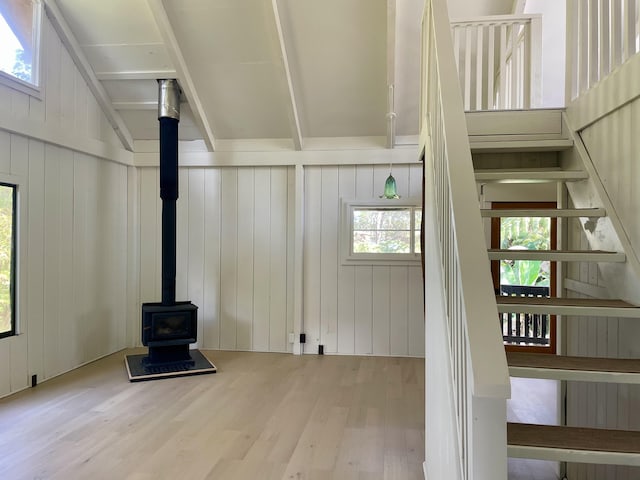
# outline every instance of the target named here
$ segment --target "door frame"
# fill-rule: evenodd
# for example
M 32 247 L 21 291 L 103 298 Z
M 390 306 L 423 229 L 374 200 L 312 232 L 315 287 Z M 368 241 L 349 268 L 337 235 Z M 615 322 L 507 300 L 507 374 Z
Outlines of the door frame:
M 557 332 L 556 326 L 557 322 L 556 315 L 549 315 L 549 346 L 527 345 L 513 345 L 505 344 L 505 351 L 556 354 L 557 350 Z M 510 201 L 491 202 L 491 210 L 510 209 L 542 209 L 557 208 L 557 202 L 536 202 L 528 201 L 524 202 Z M 496 249 L 500 248 L 500 225 L 501 217 L 491 217 L 491 248 Z M 491 271 L 494 290 L 499 293 L 500 283 L 500 260 L 491 260 Z M 549 290 L 551 298 L 557 296 L 556 262 L 551 260 L 550 265 L 550 288 Z M 557 217 L 551 217 L 550 230 L 550 249 L 553 250 L 557 249 Z

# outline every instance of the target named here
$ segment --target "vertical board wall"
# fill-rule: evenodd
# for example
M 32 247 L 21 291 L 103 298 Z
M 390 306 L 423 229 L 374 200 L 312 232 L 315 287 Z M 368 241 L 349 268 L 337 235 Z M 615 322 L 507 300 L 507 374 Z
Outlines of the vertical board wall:
M 190 300 L 199 306 L 199 348 L 289 352 L 288 334 L 294 331 L 293 304 L 293 251 L 295 167 L 237 167 L 207 168 L 180 168 L 177 231 L 177 295 L 179 300 Z M 419 266 L 341 266 L 339 253 L 340 198 L 376 200 L 389 173 L 387 166 L 363 166 L 304 167 L 304 223 L 303 330 L 307 335 L 306 352 L 317 353 L 318 344 L 325 345 L 325 353 L 423 356 L 424 352 L 424 327 L 421 271 Z M 140 240 L 140 289 L 142 302 L 158 301 L 160 297 L 160 257 L 161 203 L 159 197 L 157 168 L 139 169 Z M 421 197 L 421 165 L 393 167 L 401 195 Z
M 619 108 L 580 132 L 585 146 L 630 241 L 634 250 L 626 255 L 634 255 L 640 253 L 640 224 L 637 215 L 640 198 L 637 187 L 640 177 L 639 159 L 640 143 L 637 133 L 637 125 L 640 118 L 640 100 L 636 100 Z M 567 389 L 567 419 L 569 424 L 605 428 L 639 430 L 640 426 L 640 386 L 634 385 L 568 382 Z M 570 317 L 565 319 L 567 328 L 567 354 L 605 357 L 640 358 L 640 319 L 585 317 Z M 604 466 L 580 464 L 569 464 L 568 469 L 569 478 L 601 478 L 609 480 L 624 480 L 640 477 L 640 467 Z M 606 287 L 595 263 L 568 264 L 568 277 L 598 289 Z M 569 249 L 588 249 L 589 245 L 580 225 L 573 223 L 569 231 Z M 586 296 L 582 294 L 569 292 L 569 296 Z M 609 292 L 614 298 L 617 292 Z
M 340 250 L 340 218 L 341 200 L 378 200 L 389 172 L 387 165 L 340 166 L 305 167 L 304 303 L 304 330 L 307 335 L 306 352 L 317 353 L 319 345 L 323 345 L 326 353 L 407 356 L 424 356 L 424 318 L 422 273 L 420 266 L 400 266 L 342 265 Z M 422 165 L 394 166 L 393 173 L 401 196 L 421 198 L 422 178 Z
M 291 350 L 288 340 L 288 332 L 293 330 L 293 299 L 287 288 L 290 269 L 288 230 L 292 197 L 289 193 L 294 171 L 292 167 L 227 167 L 223 168 L 179 168 L 179 198 L 177 204 L 177 249 L 176 294 L 178 300 L 190 300 L 199 307 L 198 347 L 209 349 L 244 350 L 286 352 Z M 139 169 L 140 215 L 140 293 L 142 302 L 159 301 L 161 294 L 161 202 L 159 198 L 158 168 Z
M 567 424 L 572 426 L 640 430 L 640 414 L 637 409 L 640 402 L 640 386 L 624 384 L 588 382 L 567 382 Z M 640 319 L 630 318 L 578 317 L 564 317 L 567 330 L 567 355 L 602 357 L 639 358 L 640 354 L 637 340 L 640 336 Z M 611 466 L 582 464 L 568 464 L 568 478 L 588 478 L 614 480 L 625 480 L 640 477 L 640 467 Z M 572 263 L 567 264 L 567 277 L 598 289 L 606 286 L 598 271 L 597 263 L 588 262 Z M 589 250 L 589 244 L 579 224 L 575 222 L 570 225 L 569 236 L 569 249 L 578 250 Z M 589 298 L 585 294 L 569 291 L 567 297 Z
M 127 167 L 47 144 L 43 142 L 0 130 L 0 179 L 19 184 L 19 228 L 18 287 L 19 335 L 0 340 L 0 397 L 30 386 L 32 374 L 42 381 L 125 347 L 126 322 L 127 188 Z M 0 115 L 58 128 L 63 124 L 78 138 L 112 142 L 116 136 L 109 128 L 98 105 L 46 17 L 43 22 L 43 90 L 41 100 L 0 84 Z

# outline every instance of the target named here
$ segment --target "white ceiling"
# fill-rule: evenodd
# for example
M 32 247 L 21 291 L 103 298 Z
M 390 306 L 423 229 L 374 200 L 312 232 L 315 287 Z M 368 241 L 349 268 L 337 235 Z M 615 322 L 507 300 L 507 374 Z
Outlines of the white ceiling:
M 209 149 L 223 149 L 231 143 L 241 141 L 277 143 L 291 149 L 301 149 L 339 137 L 340 143 L 377 142 L 383 147 L 387 139 L 387 120 L 390 109 L 388 85 L 394 85 L 393 110 L 396 115 L 396 144 L 416 137 L 418 128 L 420 22 L 424 0 L 46 0 L 56 4 L 76 43 L 134 140 L 158 139 L 156 78 L 177 78 L 184 91 L 180 130 L 182 140 L 204 139 Z M 450 1 L 451 17 L 510 12 L 513 0 Z

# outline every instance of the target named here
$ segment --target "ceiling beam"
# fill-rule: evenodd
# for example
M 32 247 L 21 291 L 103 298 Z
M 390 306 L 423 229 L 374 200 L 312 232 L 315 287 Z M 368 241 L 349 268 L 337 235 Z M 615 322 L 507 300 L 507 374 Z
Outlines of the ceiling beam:
M 116 110 L 155 110 L 159 107 L 157 101 L 114 101 L 112 104 Z
M 295 96 L 291 74 L 289 66 L 289 62 L 278 8 L 277 0 L 271 0 L 272 6 L 271 11 L 273 15 L 273 21 L 275 25 L 277 34 L 277 44 L 279 48 L 279 55 L 283 76 L 286 83 L 286 88 L 288 95 L 288 100 L 287 104 L 289 121 L 292 134 L 292 138 L 295 150 L 302 150 L 303 141 L 298 112 L 298 108 Z
M 187 65 L 172 27 L 162 0 L 148 0 L 148 4 L 153 15 L 170 57 L 176 69 L 176 76 L 190 106 L 194 116 L 194 122 L 200 129 L 204 137 L 205 143 L 210 151 L 215 151 L 215 139 L 202 103 L 198 95 Z
M 96 72 L 95 74 L 98 80 L 153 80 L 169 78 L 174 78 L 178 75 L 176 71 L 167 69 L 168 70 L 152 70 L 130 71 L 114 71 Z
M 55 0 L 45 0 L 45 6 L 50 19 L 56 31 L 90 90 L 96 99 L 107 119 L 117 135 L 126 150 L 133 151 L 133 140 L 132 136 L 121 117 L 112 106 L 111 100 L 105 89 L 97 78 L 92 68 L 58 6 Z
M 387 0 L 387 79 L 388 95 L 387 102 L 388 106 L 386 118 L 387 122 L 387 148 L 394 148 L 396 138 L 395 137 L 396 116 L 394 102 L 395 66 L 396 30 L 396 0 Z

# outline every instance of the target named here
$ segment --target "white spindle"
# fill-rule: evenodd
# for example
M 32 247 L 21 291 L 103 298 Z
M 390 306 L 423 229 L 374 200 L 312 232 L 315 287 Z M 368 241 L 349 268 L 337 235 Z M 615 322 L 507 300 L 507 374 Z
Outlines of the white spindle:
M 498 75 L 499 73 L 499 91 L 500 95 L 498 108 L 503 109 L 507 108 L 506 100 L 507 90 L 507 61 L 506 57 L 507 49 L 506 37 L 507 33 L 507 25 L 501 23 L 500 28 L 500 65 Z
M 476 110 L 482 110 L 483 103 L 482 101 L 483 79 L 483 54 L 484 46 L 483 37 L 484 27 L 481 25 L 476 25 L 476 77 L 475 81 L 476 85 Z
M 517 94 L 518 88 L 518 76 L 517 67 L 518 47 L 517 49 L 518 41 L 518 24 L 512 24 L 511 27 L 510 45 L 511 51 L 510 71 L 511 77 L 510 87 L 511 91 L 510 102 L 510 108 L 513 109 L 517 108 L 518 104 Z
M 626 60 L 636 53 L 636 20 L 637 22 L 636 13 L 636 0 L 625 0 L 625 6 L 624 10 L 625 18 L 625 27 L 624 52 L 624 60 Z
M 529 60 L 528 64 L 529 68 L 529 96 L 530 108 L 539 108 L 542 104 L 542 18 L 539 14 L 532 17 L 530 28 L 530 33 L 528 41 L 529 45 Z
M 620 0 L 613 0 L 611 14 L 611 35 L 612 53 L 611 68 L 612 70 L 622 63 L 622 41 L 623 37 L 622 18 L 622 6 Z
M 491 110 L 496 107 L 495 100 L 494 84 L 495 74 L 495 25 L 491 24 L 488 29 L 487 70 L 487 109 Z
M 609 26 L 610 24 L 609 7 L 610 5 L 609 0 L 601 0 L 599 6 L 600 8 L 599 12 L 600 26 L 599 35 L 600 39 L 599 52 L 600 56 L 599 61 L 600 69 L 599 74 L 599 78 L 604 78 L 611 71 L 610 60 L 611 53 L 610 52 L 610 30 Z
M 471 81 L 472 77 L 471 72 L 472 43 L 471 44 L 472 37 L 471 30 L 472 26 L 467 26 L 465 29 L 465 51 L 464 86 L 464 106 L 465 110 L 469 110 L 471 106 Z
M 589 0 L 587 7 L 588 11 L 588 21 L 587 28 L 589 40 L 587 45 L 588 53 L 588 67 L 589 71 L 588 80 L 588 89 L 598 82 L 599 78 L 599 71 L 598 60 L 599 54 L 598 50 L 599 38 L 599 17 L 598 19 L 599 10 L 598 6 L 599 0 Z
M 589 70 L 588 57 L 588 48 L 585 48 L 589 45 L 588 14 L 588 3 L 581 0 L 577 0 L 579 21 L 578 25 L 579 31 L 579 39 L 578 43 L 579 49 L 579 55 L 578 62 L 579 66 L 578 79 L 578 95 L 587 89 L 588 89 Z

